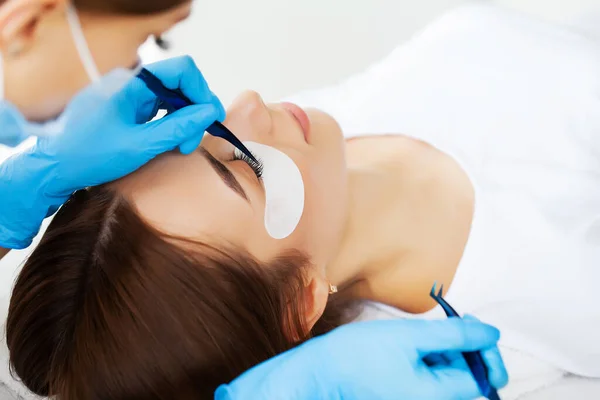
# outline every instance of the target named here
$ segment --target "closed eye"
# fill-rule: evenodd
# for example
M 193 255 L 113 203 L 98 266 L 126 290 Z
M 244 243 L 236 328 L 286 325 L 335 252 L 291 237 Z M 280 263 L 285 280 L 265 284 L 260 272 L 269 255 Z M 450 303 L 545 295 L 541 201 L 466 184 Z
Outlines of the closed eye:
M 235 176 L 225 165 L 215 158 L 207 151 L 201 147 L 199 152 L 206 158 L 213 169 L 219 176 L 225 184 L 237 194 L 249 203 L 250 203 L 249 199 L 246 193 Z
M 263 162 L 253 154 L 252 155 L 256 160 L 256 161 L 252 159 L 242 152 L 237 149 L 234 152 L 233 160 L 239 160 L 243 161 L 252 169 L 258 180 L 261 180 L 263 174 L 264 166 Z

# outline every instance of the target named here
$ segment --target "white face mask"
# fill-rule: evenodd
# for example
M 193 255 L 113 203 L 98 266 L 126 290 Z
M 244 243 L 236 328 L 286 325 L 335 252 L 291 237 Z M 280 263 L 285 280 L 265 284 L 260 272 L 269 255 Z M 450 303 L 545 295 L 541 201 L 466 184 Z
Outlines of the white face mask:
M 141 68 L 141 62 L 135 69 L 118 68 L 103 76 L 100 73 L 91 53 L 83 32 L 76 10 L 70 2 L 67 7 L 67 19 L 74 42 L 80 59 L 92 85 L 85 90 L 94 90 L 95 94 L 99 101 L 108 100 L 119 91 L 138 74 Z M 62 132 L 65 125 L 65 119 L 62 115 L 53 120 L 43 123 L 34 123 L 26 120 L 16 107 L 5 100 L 5 82 L 3 58 L 0 51 L 0 126 L 3 131 L 0 135 L 0 142 L 10 145 L 15 145 L 28 136 L 46 136 Z
M 303 179 L 299 169 L 292 159 L 284 153 L 272 147 L 254 142 L 242 142 L 263 164 L 263 170 L 262 179 L 266 196 L 264 223 L 268 234 L 275 239 L 284 239 L 293 233 L 300 221 L 304 208 L 305 195 Z

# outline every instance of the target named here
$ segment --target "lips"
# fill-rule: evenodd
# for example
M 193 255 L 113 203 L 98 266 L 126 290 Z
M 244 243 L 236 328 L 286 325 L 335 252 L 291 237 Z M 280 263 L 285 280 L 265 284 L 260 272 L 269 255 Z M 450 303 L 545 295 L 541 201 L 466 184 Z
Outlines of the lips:
M 292 103 L 286 102 L 281 103 L 282 107 L 291 114 L 300 126 L 303 132 L 305 140 L 308 144 L 309 139 L 310 127 L 310 120 L 308 116 L 304 110 L 298 106 Z

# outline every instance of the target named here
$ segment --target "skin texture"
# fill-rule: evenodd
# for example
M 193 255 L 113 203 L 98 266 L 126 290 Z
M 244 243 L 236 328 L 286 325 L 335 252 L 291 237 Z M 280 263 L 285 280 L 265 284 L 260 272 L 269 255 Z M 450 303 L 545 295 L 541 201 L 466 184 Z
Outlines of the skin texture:
M 265 105 L 257 93 L 247 92 L 238 97 L 228 111 L 225 123 L 242 141 L 249 140 L 275 147 L 290 156 L 299 167 L 305 183 L 305 209 L 296 232 L 284 240 L 275 240 L 268 235 L 264 226 L 264 188 L 245 161 L 232 161 L 233 147 L 224 140 L 205 135 L 200 148 L 189 156 L 172 153 L 161 156 L 133 174 L 112 185 L 131 200 L 142 216 L 155 227 L 168 233 L 199 240 L 219 247 L 225 242 L 244 248 L 260 260 L 267 262 L 288 249 L 297 249 L 308 255 L 312 263 L 306 285 L 309 294 L 305 318 L 311 325 L 320 316 L 328 296 L 328 282 L 332 283 L 360 298 L 381 301 L 415 313 L 426 311 L 436 305 L 427 295 L 434 281 L 450 285 L 467 240 L 473 213 L 473 191 L 467 176 L 450 157 L 423 143 L 403 137 L 376 137 L 345 142 L 339 127 L 331 117 L 317 110 L 307 110 L 310 126 L 307 142 L 297 121 L 280 105 Z M 245 200 L 222 181 L 205 156 L 206 151 L 222 162 L 238 179 L 249 200 Z
M 4 57 L 5 83 L 5 97 L 19 109 L 29 120 L 42 121 L 56 116 L 76 93 L 90 83 L 79 57 L 67 22 L 65 10 L 67 2 L 63 0 L 10 0 L 0 6 L 0 48 Z M 79 18 L 92 55 L 101 73 L 105 73 L 117 67 L 134 67 L 138 61 L 138 48 L 152 35 L 161 35 L 188 16 L 191 10 L 191 1 L 164 12 L 142 16 L 126 16 L 111 14 L 93 14 L 79 11 Z

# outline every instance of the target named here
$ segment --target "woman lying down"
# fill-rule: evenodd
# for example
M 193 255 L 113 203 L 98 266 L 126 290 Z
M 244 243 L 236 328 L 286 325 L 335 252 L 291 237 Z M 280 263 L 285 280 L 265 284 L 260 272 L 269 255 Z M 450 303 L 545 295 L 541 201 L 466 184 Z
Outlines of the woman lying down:
M 33 392 L 62 399 L 209 399 L 219 383 L 228 382 L 249 367 L 355 318 L 364 299 L 384 304 L 426 319 L 440 314 L 429 294 L 434 281 L 445 286 L 447 300 L 461 312 L 469 312 L 501 328 L 503 351 L 526 355 L 554 369 L 590 377 L 600 377 L 600 312 L 592 295 L 599 281 L 598 224 L 600 191 L 598 139 L 585 135 L 583 124 L 574 135 L 560 119 L 563 115 L 576 124 L 579 111 L 560 99 L 584 95 L 591 86 L 580 58 L 561 57 L 561 47 L 531 43 L 533 34 L 517 22 L 510 24 L 485 13 L 467 21 L 443 19 L 415 40 L 363 74 L 312 98 L 330 113 L 285 103 L 266 105 L 257 93 L 245 92 L 230 106 L 225 123 L 259 159 L 256 163 L 221 139 L 206 135 L 197 151 L 187 157 L 175 152 L 160 157 L 128 177 L 111 184 L 77 192 L 60 211 L 21 272 L 13 292 L 7 326 L 7 338 L 13 370 Z M 578 72 L 569 86 L 546 77 L 557 71 Z M 478 41 L 488 32 L 496 38 L 497 46 L 477 46 Z M 555 39 L 544 32 L 539 41 Z M 569 41 L 563 51 L 574 51 Z

